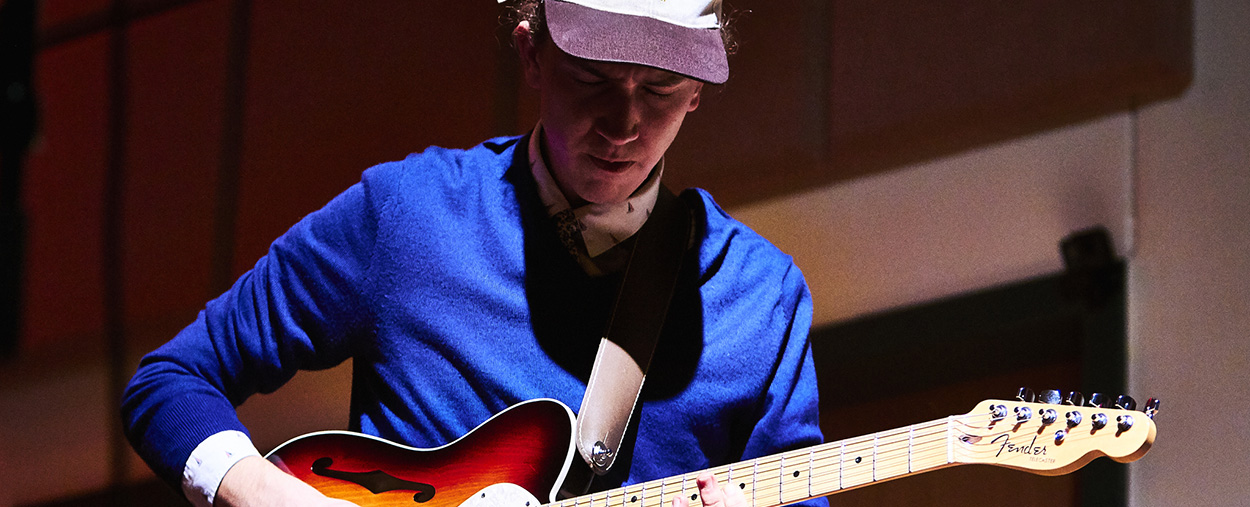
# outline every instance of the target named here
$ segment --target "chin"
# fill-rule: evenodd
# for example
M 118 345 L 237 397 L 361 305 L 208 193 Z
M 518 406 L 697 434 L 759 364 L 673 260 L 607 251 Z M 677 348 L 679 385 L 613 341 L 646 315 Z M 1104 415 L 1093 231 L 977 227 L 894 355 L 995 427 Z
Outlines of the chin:
M 606 186 L 594 185 L 587 188 L 583 188 L 579 195 L 583 200 L 593 203 L 604 204 L 618 203 L 626 201 L 633 192 L 634 188 L 618 190 L 618 186 Z

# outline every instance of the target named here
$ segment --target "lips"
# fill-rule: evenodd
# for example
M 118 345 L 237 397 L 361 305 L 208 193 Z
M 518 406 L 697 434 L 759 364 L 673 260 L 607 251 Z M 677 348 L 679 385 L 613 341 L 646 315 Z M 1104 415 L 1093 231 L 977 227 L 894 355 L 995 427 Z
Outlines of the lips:
M 602 170 L 614 173 L 620 173 L 625 171 L 634 165 L 634 162 L 630 160 L 615 160 L 600 158 L 589 154 L 588 157 L 595 166 Z

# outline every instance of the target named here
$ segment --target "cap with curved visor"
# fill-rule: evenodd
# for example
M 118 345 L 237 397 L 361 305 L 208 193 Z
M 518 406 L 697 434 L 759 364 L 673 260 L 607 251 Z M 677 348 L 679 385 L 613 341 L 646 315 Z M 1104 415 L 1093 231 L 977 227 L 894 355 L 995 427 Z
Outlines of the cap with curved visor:
M 544 0 L 547 29 L 557 46 L 570 55 L 592 60 L 639 64 L 659 68 L 714 84 L 724 83 L 728 78 L 728 62 L 720 30 L 721 0 Z

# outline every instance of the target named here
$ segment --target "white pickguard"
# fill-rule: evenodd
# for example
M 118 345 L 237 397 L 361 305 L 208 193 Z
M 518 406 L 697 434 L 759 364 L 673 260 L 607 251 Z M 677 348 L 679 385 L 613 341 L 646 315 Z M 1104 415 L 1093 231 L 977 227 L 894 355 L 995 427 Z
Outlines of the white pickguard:
M 484 488 L 462 503 L 459 507 L 538 507 L 543 504 L 522 487 L 509 483 L 498 483 Z

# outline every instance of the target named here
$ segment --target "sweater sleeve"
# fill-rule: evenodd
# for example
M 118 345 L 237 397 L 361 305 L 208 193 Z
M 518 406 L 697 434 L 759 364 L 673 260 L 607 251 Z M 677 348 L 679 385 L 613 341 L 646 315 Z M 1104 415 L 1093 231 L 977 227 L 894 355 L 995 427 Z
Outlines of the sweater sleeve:
M 368 271 L 377 228 L 367 178 L 331 201 L 326 207 L 307 216 L 272 244 L 268 252 L 226 292 L 206 305 L 194 322 L 161 347 L 144 357 L 122 396 L 122 417 L 127 436 L 135 450 L 164 481 L 177 486 L 190 452 L 207 437 L 228 429 L 246 432 L 234 409 L 252 394 L 272 392 L 292 377 L 298 369 L 320 369 L 334 366 L 350 356 L 352 337 L 371 332 L 370 315 L 362 300 L 367 291 Z
M 817 382 L 808 334 L 812 316 L 812 303 L 810 293 L 797 267 L 791 265 L 784 278 L 782 298 L 773 309 L 775 323 L 783 328 L 785 342 L 764 395 L 762 413 L 747 442 L 743 458 L 753 458 L 789 450 L 814 446 L 824 442 L 819 419 Z M 820 497 L 798 504 L 816 507 L 828 506 L 827 498 Z

